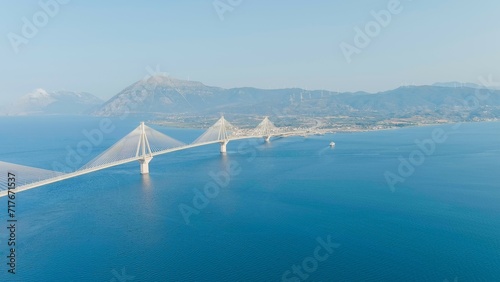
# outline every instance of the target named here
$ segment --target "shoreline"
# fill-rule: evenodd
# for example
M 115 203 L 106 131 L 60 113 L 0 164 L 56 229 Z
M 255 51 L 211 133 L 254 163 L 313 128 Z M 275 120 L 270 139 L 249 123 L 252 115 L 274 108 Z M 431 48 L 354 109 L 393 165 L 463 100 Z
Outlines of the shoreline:
M 323 128 L 317 129 L 313 127 L 308 128 L 304 127 L 294 127 L 301 130 L 312 130 L 325 131 L 320 134 L 352 133 L 367 132 L 384 131 L 406 129 L 412 128 L 427 127 L 446 125 L 464 124 L 487 123 L 491 123 L 500 122 L 500 118 L 496 120 L 472 121 L 455 122 L 437 123 L 422 124 L 403 126 L 398 127 L 376 128 L 357 129 L 337 128 Z M 169 124 L 164 124 L 148 121 L 152 124 L 166 128 L 175 129 L 200 130 L 208 129 L 208 127 L 201 127 L 181 126 L 177 126 Z M 315 135 L 312 132 L 311 135 Z
M 431 123 L 414 124 L 410 125 L 389 127 L 383 127 L 379 125 L 375 125 L 371 128 L 351 128 L 352 126 L 339 127 L 335 128 L 318 128 L 318 126 L 314 126 L 310 127 L 289 125 L 285 126 L 276 126 L 279 127 L 292 128 L 300 130 L 315 130 L 319 132 L 318 134 L 352 133 L 395 130 L 410 128 L 425 127 L 446 125 L 463 124 L 486 123 L 491 123 L 500 122 L 500 118 L 492 120 L 462 121 Z M 182 122 L 170 122 L 158 120 L 144 119 L 146 123 L 166 128 L 175 129 L 198 130 L 206 130 L 213 124 L 207 121 L 208 126 L 198 125 L 192 122 L 180 123 Z M 28 115 L 14 116 L 0 115 L 0 120 L 39 118 L 44 118 L 53 119 L 58 117 L 63 118 L 80 118 L 99 119 L 108 118 L 112 120 L 121 119 L 118 117 L 105 117 L 81 115 Z M 245 129 L 250 129 L 254 128 L 252 125 L 246 124 L 238 128 Z M 130 117 L 129 120 L 142 120 L 136 117 Z M 318 120 L 316 116 L 313 120 Z M 375 127 L 382 127 L 380 128 L 373 128 Z M 312 132 L 311 135 L 315 135 Z

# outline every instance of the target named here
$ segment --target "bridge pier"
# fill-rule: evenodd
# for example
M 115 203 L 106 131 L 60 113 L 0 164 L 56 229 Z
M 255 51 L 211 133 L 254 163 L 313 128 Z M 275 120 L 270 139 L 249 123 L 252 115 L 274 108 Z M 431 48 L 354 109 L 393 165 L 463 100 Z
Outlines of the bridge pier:
M 148 156 L 141 159 L 139 159 L 141 174 L 149 174 L 149 163 L 152 159 L 154 157 Z
M 220 151 L 221 153 L 225 153 L 227 152 L 227 148 L 226 147 L 229 141 L 227 140 L 223 140 L 225 141 L 221 141 L 220 144 Z

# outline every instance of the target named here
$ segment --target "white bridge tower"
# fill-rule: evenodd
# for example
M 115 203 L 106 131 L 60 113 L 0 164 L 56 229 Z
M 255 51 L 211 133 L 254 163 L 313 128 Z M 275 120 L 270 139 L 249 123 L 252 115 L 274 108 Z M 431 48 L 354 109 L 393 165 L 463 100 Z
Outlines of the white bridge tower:
M 227 131 L 226 126 L 227 121 L 225 119 L 223 115 L 219 120 L 220 124 L 218 138 L 219 141 L 220 139 L 220 151 L 221 153 L 225 153 L 227 152 L 227 148 L 226 148 L 229 141 L 229 135 Z
M 141 174 L 149 174 L 149 162 L 153 159 L 153 155 L 151 151 L 150 145 L 146 134 L 146 131 L 144 122 L 141 122 L 140 128 L 141 130 L 139 141 L 137 146 L 136 157 L 142 157 L 139 159 Z
M 273 135 L 273 134 L 277 134 L 278 128 L 270 121 L 268 117 L 265 117 L 261 123 L 255 128 L 254 133 L 255 135 L 262 136 L 265 140 L 266 142 L 270 142 L 270 140 Z

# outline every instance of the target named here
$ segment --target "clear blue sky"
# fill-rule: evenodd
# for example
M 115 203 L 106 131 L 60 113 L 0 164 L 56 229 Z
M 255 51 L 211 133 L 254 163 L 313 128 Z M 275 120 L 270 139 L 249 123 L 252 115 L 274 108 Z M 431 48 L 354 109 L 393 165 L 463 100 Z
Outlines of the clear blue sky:
M 0 60 L 0 106 L 35 89 L 86 91 L 106 99 L 148 74 L 146 68 L 160 66 L 160 70 L 176 78 L 196 80 L 209 85 L 228 87 L 252 86 L 266 88 L 296 87 L 348 91 L 361 90 L 375 92 L 397 87 L 405 83 L 428 84 L 440 81 L 458 81 L 477 82 L 477 76 L 492 74 L 500 80 L 500 4 L 499 0 L 461 1 L 401 0 L 403 11 L 393 16 L 388 26 L 383 28 L 360 53 L 352 56 L 352 63 L 347 63 L 339 46 L 342 41 L 354 45 L 355 27 L 363 28 L 373 17 L 369 12 L 387 9 L 388 0 L 319 0 L 315 1 L 295 0 L 283 1 L 245 0 L 220 20 L 211 0 L 173 1 L 94 1 L 72 0 L 67 4 L 60 6 L 60 11 L 15 53 L 8 36 L 12 32 L 22 36 L 23 16 L 31 20 L 41 9 L 38 1 L 2 1 L 0 16 Z

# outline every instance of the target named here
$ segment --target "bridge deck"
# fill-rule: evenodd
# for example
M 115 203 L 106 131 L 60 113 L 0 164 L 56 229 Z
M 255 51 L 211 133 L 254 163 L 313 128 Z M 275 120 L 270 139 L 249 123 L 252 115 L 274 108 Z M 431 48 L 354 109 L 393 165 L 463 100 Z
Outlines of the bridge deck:
M 85 168 L 58 176 L 24 185 L 16 187 L 15 191 L 16 193 L 20 192 L 69 179 L 101 170 L 136 161 L 143 158 L 143 156 L 139 156 L 137 157 L 129 158 L 93 167 Z M 214 141 L 199 143 L 190 144 L 151 153 L 152 157 L 174 152 L 207 145 L 215 144 L 225 141 L 223 140 L 214 140 Z M 289 132 L 276 134 L 271 136 L 278 137 L 283 137 L 295 135 L 313 134 L 315 133 L 308 133 L 304 131 L 296 131 L 294 132 Z M 264 138 L 268 136 L 258 136 L 252 135 L 250 136 L 238 136 L 227 139 L 227 142 L 246 139 L 259 138 Z M 4 197 L 8 194 L 8 190 L 2 190 L 0 193 L 0 197 Z

